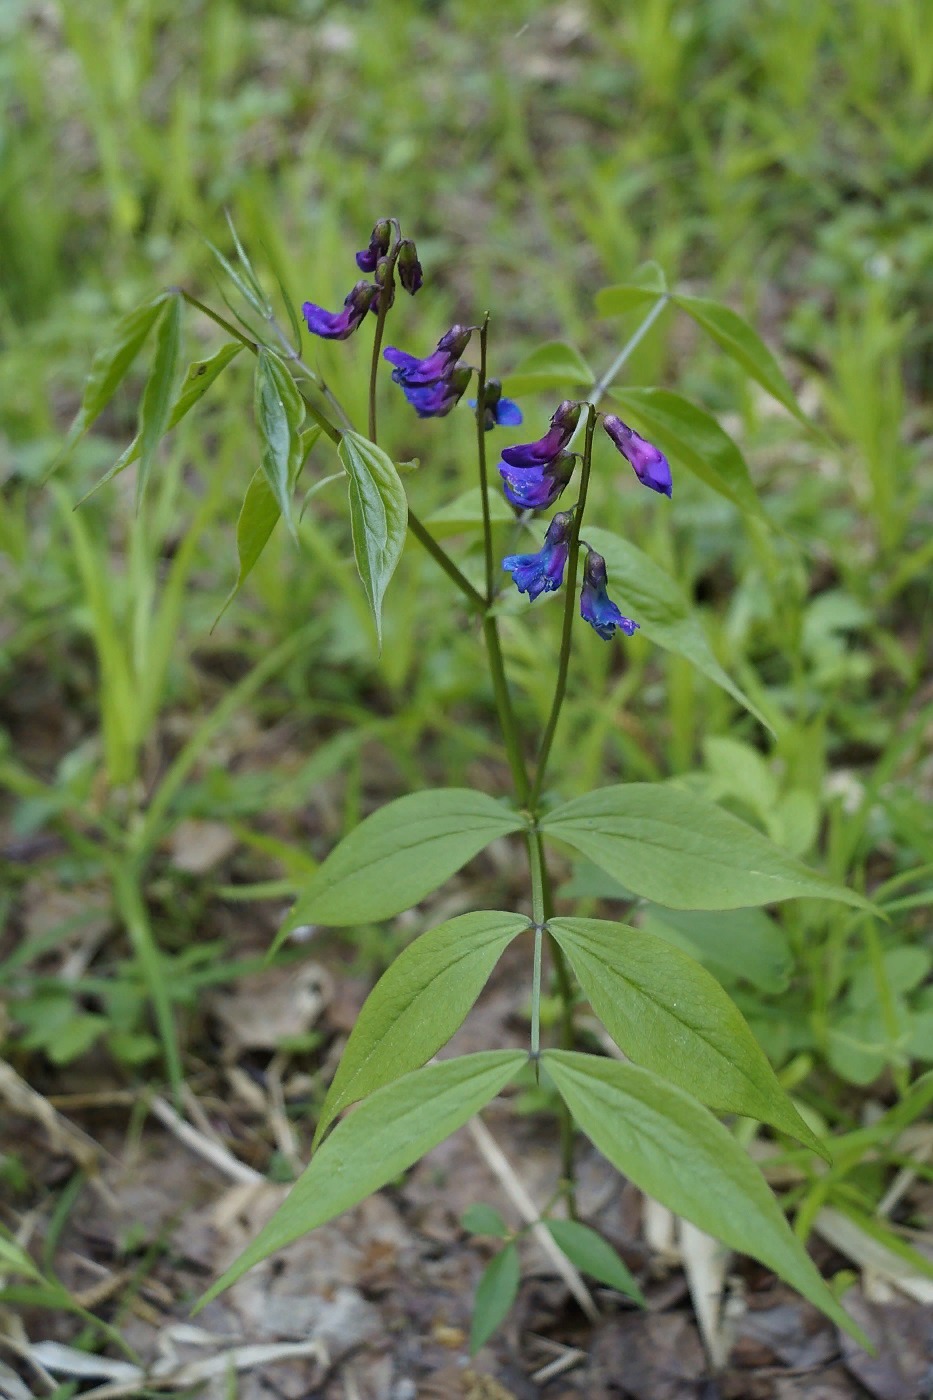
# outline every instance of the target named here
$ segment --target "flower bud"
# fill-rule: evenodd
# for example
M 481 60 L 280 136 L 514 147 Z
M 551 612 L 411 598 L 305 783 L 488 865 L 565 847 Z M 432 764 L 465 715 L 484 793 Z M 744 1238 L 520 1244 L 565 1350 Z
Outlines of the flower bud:
M 397 260 L 397 265 L 399 280 L 404 290 L 412 296 L 423 286 L 423 270 L 417 255 L 416 247 L 413 241 L 409 239 L 403 239 L 400 244 Z

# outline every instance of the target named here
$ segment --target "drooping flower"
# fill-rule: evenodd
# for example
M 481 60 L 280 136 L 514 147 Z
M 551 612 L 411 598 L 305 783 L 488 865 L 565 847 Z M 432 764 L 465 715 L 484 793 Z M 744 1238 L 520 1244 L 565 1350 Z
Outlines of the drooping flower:
M 513 466 L 504 461 L 499 463 L 498 470 L 503 480 L 504 493 L 509 502 L 518 509 L 546 509 L 555 503 L 571 479 L 575 464 L 575 454 L 560 450 L 552 459 L 540 465 L 524 466 Z
M 403 383 L 401 386 L 406 399 L 420 418 L 439 417 L 446 416 L 459 401 L 466 388 L 473 370 L 468 366 L 459 365 L 434 384 L 413 386 Z
M 311 302 L 305 302 L 302 306 L 302 312 L 310 332 L 323 338 L 341 340 L 348 338 L 359 326 L 378 295 L 379 287 L 365 281 L 359 281 L 345 298 L 343 311 L 330 312 Z
M 672 476 L 670 466 L 664 454 L 655 446 L 644 439 L 615 415 L 610 414 L 603 417 L 603 426 L 617 448 L 631 465 L 642 484 L 659 493 L 672 497 Z
M 617 628 L 630 637 L 638 628 L 639 624 L 623 615 L 616 604 L 607 595 L 607 571 L 604 557 L 589 549 L 584 566 L 580 603 L 580 615 L 591 625 L 600 637 L 607 640 L 611 639 Z
M 361 271 L 371 273 L 375 271 L 379 259 L 387 254 L 390 246 L 391 228 L 390 220 L 382 219 L 377 222 L 372 231 L 368 248 L 356 253 L 356 262 Z
M 412 240 L 406 238 L 401 241 L 396 264 L 400 282 L 404 290 L 414 296 L 423 284 L 423 270 L 417 254 L 416 246 Z
M 501 385 L 499 379 L 489 379 L 486 384 L 484 398 L 484 427 L 487 432 L 497 426 L 519 426 L 523 420 L 522 410 L 516 402 L 502 396 Z M 470 407 L 476 409 L 477 400 L 469 400 Z
M 520 592 L 527 593 L 532 602 L 543 592 L 554 592 L 561 586 L 569 551 L 572 522 L 572 513 L 562 512 L 554 516 L 547 530 L 543 547 L 538 553 L 506 556 L 502 564 L 503 569 L 511 573 L 514 581 Z
M 395 347 L 385 347 L 383 357 L 395 366 L 391 377 L 396 383 L 414 386 L 434 384 L 453 368 L 468 343 L 473 328 L 454 325 L 438 342 L 434 351 L 425 358 L 420 359 Z
M 532 443 L 516 445 L 502 450 L 502 457 L 509 466 L 522 468 L 540 466 L 553 460 L 569 443 L 580 416 L 581 404 L 571 401 L 563 401 L 552 417 L 548 431 L 543 437 Z

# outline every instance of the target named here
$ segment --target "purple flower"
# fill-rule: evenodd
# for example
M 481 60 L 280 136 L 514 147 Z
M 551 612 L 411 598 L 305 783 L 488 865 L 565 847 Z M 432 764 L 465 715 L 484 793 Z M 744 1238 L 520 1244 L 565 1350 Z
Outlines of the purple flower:
M 512 505 L 520 509 L 546 509 L 555 503 L 571 479 L 575 463 L 575 454 L 563 450 L 541 466 L 514 467 L 505 462 L 500 462 L 498 469 L 503 481 L 505 496 Z
M 416 247 L 413 241 L 409 239 L 403 239 L 399 246 L 397 261 L 397 268 L 400 282 L 404 290 L 414 296 L 423 284 L 423 270 L 417 255 Z
M 343 310 L 335 313 L 329 312 L 314 303 L 306 302 L 301 306 L 309 332 L 323 338 L 342 340 L 347 338 L 358 328 L 379 292 L 379 288 L 365 281 L 359 281 L 345 299 Z
M 484 427 L 487 432 L 497 426 L 518 426 L 523 420 L 523 414 L 518 404 L 507 398 L 502 397 L 501 384 L 498 379 L 490 379 L 486 385 L 484 399 Z M 477 400 L 469 400 L 470 406 L 475 409 L 477 405 Z
M 670 466 L 666 458 L 657 447 L 642 438 L 615 415 L 606 415 L 603 419 L 603 426 L 615 445 L 633 468 L 641 483 L 654 491 L 672 497 L 672 476 Z
M 434 351 L 425 358 L 420 359 L 394 347 L 387 347 L 383 352 L 384 358 L 394 365 L 392 379 L 399 384 L 416 386 L 433 384 L 444 377 L 455 364 L 468 343 L 473 328 L 455 325 L 439 340 Z
M 473 370 L 467 366 L 457 366 L 444 378 L 431 385 L 413 386 L 404 383 L 401 385 L 406 399 L 415 409 L 420 418 L 439 417 L 446 416 L 458 402 L 465 390 Z
M 377 222 L 372 231 L 368 248 L 357 252 L 356 261 L 360 270 L 369 273 L 373 273 L 380 258 L 386 255 L 389 251 L 391 230 L 389 219 L 384 219 Z
M 607 574 L 604 557 L 589 549 L 584 567 L 580 603 L 580 615 L 591 625 L 600 637 L 607 640 L 611 639 L 616 627 L 630 637 L 640 625 L 623 615 L 616 604 L 609 598 L 606 590 Z
M 552 417 L 548 432 L 540 439 L 532 443 L 516 445 L 503 450 L 502 457 L 507 464 L 514 467 L 536 467 L 551 461 L 568 445 L 579 420 L 581 405 L 572 401 L 563 401 Z
M 568 511 L 556 514 L 548 527 L 542 549 L 535 554 L 511 555 L 503 559 L 502 568 L 510 572 L 519 591 L 526 593 L 533 602 L 542 592 L 554 592 L 561 586 L 568 556 L 572 522 L 572 515 Z

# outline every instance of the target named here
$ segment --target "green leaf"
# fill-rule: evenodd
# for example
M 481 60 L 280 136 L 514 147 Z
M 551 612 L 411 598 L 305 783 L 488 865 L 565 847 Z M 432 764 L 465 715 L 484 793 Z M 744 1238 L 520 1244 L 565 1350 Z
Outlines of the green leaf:
M 305 414 L 304 403 L 291 375 L 281 359 L 272 352 L 264 348 L 258 353 L 255 378 L 255 416 L 261 444 L 260 466 L 270 487 L 274 499 L 292 535 L 298 539 L 292 509 L 292 488 L 301 458 L 301 428 Z
M 793 1107 L 738 1008 L 704 967 L 674 947 L 627 925 L 592 919 L 549 919 L 548 927 L 568 957 L 593 1010 L 620 1049 L 633 1061 L 671 1081 L 717 1111 L 741 1114 L 766 1122 L 793 1136 L 826 1158 L 826 1149 Z
M 251 267 L 242 250 L 228 215 L 228 220 L 246 276 L 246 281 L 229 260 L 206 236 L 204 241 L 224 271 L 256 314 L 263 318 L 267 318 L 272 309 L 256 279 Z
M 199 1308 L 229 1286 L 254 1265 L 354 1205 L 395 1178 L 479 1111 L 516 1075 L 528 1059 L 522 1050 L 483 1052 L 428 1065 L 377 1091 L 337 1126 L 316 1153 L 280 1207 L 249 1246 L 198 1303 Z
M 422 934 L 397 957 L 374 987 L 361 1010 L 325 1100 L 315 1134 L 315 1144 L 342 1109 L 429 1060 L 454 1034 L 474 1003 L 504 949 L 530 923 L 525 915 L 485 911 L 465 914 Z
M 360 434 L 348 431 L 342 434 L 338 451 L 342 463 L 347 472 L 353 542 L 357 568 L 373 614 L 380 647 L 382 639 L 381 617 L 384 594 L 401 555 L 406 536 L 408 509 L 405 491 L 396 468 L 386 453 Z
M 684 294 L 676 294 L 673 298 L 677 305 L 687 312 L 716 343 L 777 401 L 789 410 L 800 422 L 807 424 L 808 420 L 798 405 L 794 392 L 774 356 L 751 326 L 738 314 L 715 300 Z
M 433 512 L 426 521 L 436 539 L 442 539 L 468 530 L 481 529 L 483 525 L 482 498 L 480 487 L 473 487 L 460 495 L 453 501 Z M 490 519 L 493 524 L 515 524 L 515 513 L 498 490 L 491 490 L 488 494 Z
M 194 362 L 189 366 L 164 431 L 169 432 L 204 395 L 225 367 L 244 347 L 243 342 L 227 342 L 209 359 Z M 140 454 L 140 439 L 138 433 L 118 459 L 77 504 L 81 504 L 138 458 Z
M 626 421 L 631 420 L 639 431 L 657 445 L 672 461 L 675 473 L 678 465 L 684 466 L 702 481 L 746 513 L 762 520 L 767 520 L 744 458 L 738 446 L 712 415 L 678 393 L 662 388 L 635 387 L 612 390 L 611 397 L 620 408 Z
M 543 1222 L 560 1249 L 579 1270 L 638 1302 L 641 1307 L 646 1307 L 645 1298 L 637 1282 L 612 1246 L 593 1229 L 576 1221 L 557 1219 L 548 1219 Z
M 602 316 L 620 315 L 641 307 L 667 294 L 667 283 L 663 270 L 657 262 L 649 261 L 638 268 L 628 282 L 608 287 L 597 293 L 595 301 L 598 314 Z
M 606 787 L 569 802 L 550 812 L 540 824 L 547 835 L 564 841 L 638 895 L 675 909 L 725 909 L 759 905 L 800 897 L 837 900 L 866 910 L 873 907 L 859 895 L 812 871 L 738 818 L 688 791 L 660 784 L 633 783 Z
M 490 1235 L 503 1238 L 508 1235 L 508 1228 L 501 1214 L 493 1208 L 483 1203 L 477 1203 L 468 1207 L 461 1217 L 461 1224 L 464 1229 L 473 1234 L 480 1235 Z
M 722 688 L 769 730 L 770 726 L 762 713 L 716 660 L 700 620 L 692 609 L 677 582 L 639 548 L 624 538 L 600 527 L 586 525 L 586 538 L 606 560 L 612 597 L 638 622 L 643 633 L 651 641 L 686 658 L 703 674 Z
M 261 469 L 257 469 L 250 482 L 237 520 L 236 539 L 239 564 L 237 578 L 212 627 L 216 626 L 240 590 L 264 550 L 280 517 L 281 512 L 265 475 Z
M 84 388 L 81 406 L 61 450 L 57 455 L 52 470 L 59 466 L 79 439 L 84 435 L 110 401 L 132 364 L 162 311 L 166 298 L 164 293 L 130 312 L 118 322 L 113 338 L 106 347 L 96 351 Z
M 339 927 L 388 918 L 420 901 L 495 838 L 521 830 L 525 819 L 478 790 L 449 788 L 428 790 L 404 796 L 380 808 L 345 837 L 314 874 L 290 914 L 276 943 L 297 926 L 313 922 Z
M 480 1279 L 476 1290 L 470 1338 L 470 1353 L 474 1356 L 489 1339 L 505 1319 L 517 1296 L 520 1282 L 520 1268 L 517 1249 L 514 1243 L 509 1243 L 489 1262 Z
M 786 991 L 793 966 L 793 959 L 785 932 L 777 923 L 759 908 L 711 911 L 677 911 L 653 905 L 641 908 L 640 924 L 644 930 L 679 948 L 708 967 L 720 981 L 734 982 L 742 979 L 760 991 L 775 994 Z
M 521 361 L 514 371 L 503 382 L 503 393 L 510 397 L 524 396 L 531 393 L 580 385 L 591 385 L 594 381 L 593 372 L 575 347 L 565 342 L 553 341 L 539 346 Z
M 225 210 L 225 215 L 229 230 L 233 239 L 239 261 L 250 287 L 256 298 L 255 307 L 266 315 L 270 314 L 272 309 L 238 235 L 229 210 Z
M 236 535 L 239 566 L 237 578 L 212 626 L 212 631 L 237 595 L 265 548 L 280 517 L 281 512 L 264 473 L 260 467 L 254 474 L 248 487 L 238 519 Z M 291 484 L 292 488 L 308 454 L 320 435 L 322 429 L 316 424 L 299 432 L 299 452 L 291 458 L 291 468 L 296 475 Z M 305 497 L 305 503 L 320 487 L 333 478 L 326 478 L 310 488 Z
M 793 1234 L 765 1180 L 733 1137 L 708 1111 L 680 1089 L 672 1087 L 647 1070 L 569 1051 L 552 1050 L 543 1053 L 542 1061 L 577 1122 L 601 1153 L 642 1191 L 730 1247 L 761 1260 L 864 1346 L 865 1339 L 830 1291 L 800 1241 Z
M 180 352 L 182 301 L 180 296 L 175 295 L 166 301 L 159 323 L 152 369 L 144 391 L 140 407 L 138 436 L 140 462 L 136 482 L 136 506 L 138 510 L 144 496 L 157 446 L 167 429 L 172 402 Z

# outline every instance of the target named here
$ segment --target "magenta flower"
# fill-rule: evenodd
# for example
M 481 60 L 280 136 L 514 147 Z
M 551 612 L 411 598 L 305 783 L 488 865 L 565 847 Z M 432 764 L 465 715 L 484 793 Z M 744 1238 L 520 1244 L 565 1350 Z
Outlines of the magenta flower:
M 431 385 L 413 386 L 403 383 L 401 386 L 406 399 L 420 418 L 439 417 L 446 416 L 459 401 L 466 388 L 473 370 L 468 366 L 458 365 L 444 378 Z
M 541 465 L 527 466 L 513 466 L 504 461 L 499 463 L 498 470 L 503 480 L 504 493 L 509 502 L 518 509 L 546 509 L 555 503 L 571 479 L 575 464 L 575 454 L 561 450 L 555 457 Z
M 516 445 L 502 450 L 503 459 L 509 466 L 524 468 L 540 466 L 552 461 L 569 443 L 578 422 L 582 406 L 572 401 L 563 401 L 552 417 L 548 431 L 541 439 L 531 443 Z
M 610 640 L 617 628 L 628 636 L 632 635 L 640 625 L 623 615 L 616 604 L 609 598 L 606 590 L 607 574 L 605 559 L 593 550 L 589 549 L 584 566 L 580 603 L 580 615 L 591 625 L 600 637 Z
M 383 357 L 395 366 L 392 375 L 393 381 L 403 385 L 418 386 L 434 384 L 453 368 L 468 343 L 473 328 L 454 325 L 438 342 L 434 351 L 425 358 L 420 359 L 395 347 L 387 347 L 383 352 Z
M 672 497 L 672 476 L 670 466 L 666 458 L 657 447 L 642 438 L 615 415 L 606 415 L 603 419 L 603 426 L 615 445 L 633 468 L 641 483 L 659 493 Z
M 543 547 L 537 553 L 521 555 L 510 555 L 503 560 L 502 568 L 511 573 L 514 581 L 520 592 L 527 593 L 532 602 L 543 592 L 554 592 L 561 586 L 568 556 L 573 515 L 567 511 L 554 516 L 547 530 Z
M 341 340 L 348 338 L 359 326 L 379 293 L 379 287 L 365 281 L 359 281 L 345 299 L 343 310 L 335 313 L 327 311 L 314 303 L 306 302 L 301 306 L 309 332 L 323 338 Z
M 368 248 L 356 253 L 356 262 L 361 271 L 371 273 L 375 271 L 380 258 L 387 255 L 390 247 L 391 227 L 390 220 L 382 219 L 376 223 L 372 231 Z

